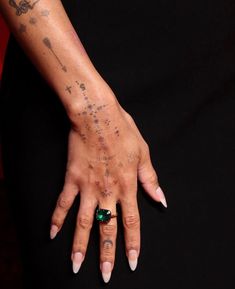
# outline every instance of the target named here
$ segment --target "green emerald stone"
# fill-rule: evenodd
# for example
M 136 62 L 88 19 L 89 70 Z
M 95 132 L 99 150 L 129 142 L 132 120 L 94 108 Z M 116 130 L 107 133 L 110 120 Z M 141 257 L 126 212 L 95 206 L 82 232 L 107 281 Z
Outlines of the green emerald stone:
M 111 216 L 111 212 L 110 210 L 102 209 L 97 209 L 96 214 L 96 220 L 97 220 L 101 222 L 108 222 L 110 220 Z

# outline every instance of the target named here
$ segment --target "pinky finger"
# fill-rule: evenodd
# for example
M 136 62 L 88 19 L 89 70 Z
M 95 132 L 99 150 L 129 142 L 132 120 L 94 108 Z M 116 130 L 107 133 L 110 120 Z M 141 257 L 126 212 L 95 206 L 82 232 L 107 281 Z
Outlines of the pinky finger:
M 165 196 L 159 184 L 157 174 L 152 164 L 149 153 L 148 152 L 147 157 L 145 154 L 145 157 L 140 164 L 138 168 L 138 177 L 143 187 L 149 196 L 154 200 L 163 204 L 163 206 L 167 208 L 167 204 Z

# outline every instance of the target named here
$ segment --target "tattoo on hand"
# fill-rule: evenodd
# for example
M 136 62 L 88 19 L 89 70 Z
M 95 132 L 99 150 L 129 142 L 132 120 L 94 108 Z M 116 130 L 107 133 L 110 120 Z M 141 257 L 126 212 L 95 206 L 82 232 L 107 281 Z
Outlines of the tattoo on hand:
M 103 241 L 103 248 L 107 250 L 111 249 L 113 246 L 113 242 L 109 239 L 107 239 Z
M 64 72 L 67 72 L 67 69 L 65 65 L 63 65 L 59 58 L 54 51 L 52 46 L 51 42 L 48 37 L 45 37 L 43 40 L 44 45 L 50 50 L 58 62 Z
M 26 14 L 28 11 L 33 9 L 36 4 L 37 3 L 41 0 L 37 0 L 33 2 L 26 0 L 21 0 L 18 5 L 15 0 L 9 0 L 9 5 L 13 7 L 16 11 L 16 15 L 19 16 L 23 14 Z
M 84 84 L 82 84 L 84 83 L 80 84 L 80 87 L 82 91 L 85 91 L 86 89 Z
M 96 105 L 96 103 L 92 103 L 87 95 L 86 84 L 75 81 L 76 84 L 80 89 L 85 103 L 83 111 L 79 112 L 77 115 L 80 117 L 84 117 L 84 123 L 83 127 L 86 131 L 90 131 L 93 129 L 97 136 L 98 146 L 99 152 L 100 150 L 100 154 L 96 160 L 104 166 L 104 175 L 105 181 L 104 188 L 99 188 L 100 192 L 103 197 L 110 197 L 113 193 L 110 186 L 117 184 L 117 180 L 112 180 L 112 174 L 111 170 L 110 161 L 114 156 L 109 156 L 109 148 L 107 144 L 103 133 L 105 129 L 111 129 L 111 121 L 107 118 L 103 120 L 99 118 L 99 112 L 104 109 L 107 105 Z M 85 143 L 87 142 L 87 137 L 83 131 L 81 131 L 81 128 L 77 128 L 78 133 L 80 136 L 82 141 Z M 73 86 L 66 85 L 65 90 L 71 95 Z M 119 129 L 116 125 L 114 128 L 114 134 L 119 138 Z M 87 121 L 87 117 L 91 118 L 93 125 L 88 125 Z M 95 168 L 90 164 L 88 164 L 88 168 L 91 170 Z M 96 186 L 100 186 L 98 181 Z M 102 126 L 102 123 L 104 123 L 105 127 Z
M 115 127 L 115 134 L 118 138 L 120 134 L 118 128 L 118 127 Z

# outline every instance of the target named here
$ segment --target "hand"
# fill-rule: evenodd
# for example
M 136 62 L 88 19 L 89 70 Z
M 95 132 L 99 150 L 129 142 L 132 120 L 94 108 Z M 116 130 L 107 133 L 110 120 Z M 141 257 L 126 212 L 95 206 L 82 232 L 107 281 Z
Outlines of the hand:
M 59 197 L 52 217 L 51 238 L 54 238 L 62 226 L 68 211 L 72 205 L 77 194 L 80 193 L 80 206 L 78 211 L 71 258 L 73 263 L 73 271 L 77 274 L 85 257 L 91 228 L 93 223 L 94 215 L 97 206 L 102 209 L 109 209 L 115 216 L 117 203 L 121 204 L 123 226 L 124 224 L 126 253 L 131 270 L 135 270 L 140 250 L 140 220 L 137 201 L 137 178 L 141 182 L 146 192 L 156 201 L 162 202 L 165 207 L 167 206 L 164 195 L 158 183 L 157 175 L 151 163 L 148 145 L 144 140 L 130 115 L 121 108 L 117 101 L 111 102 L 105 102 L 106 98 L 102 101 L 93 101 L 88 94 L 84 85 L 81 84 L 83 103 L 72 117 L 73 120 L 69 138 L 67 170 L 63 189 Z M 100 267 L 104 281 L 108 283 L 114 265 L 117 228 L 117 219 L 112 217 L 108 223 L 100 223 Z

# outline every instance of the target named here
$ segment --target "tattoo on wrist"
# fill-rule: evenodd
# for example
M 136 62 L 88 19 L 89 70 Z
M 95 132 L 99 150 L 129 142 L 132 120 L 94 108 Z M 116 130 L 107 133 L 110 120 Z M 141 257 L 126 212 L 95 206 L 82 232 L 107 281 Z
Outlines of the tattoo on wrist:
M 33 9 L 34 7 L 40 0 L 37 0 L 33 2 L 32 1 L 24 0 L 19 1 L 18 4 L 17 4 L 15 0 L 9 0 L 9 5 L 13 7 L 16 11 L 16 15 L 19 16 L 23 14 L 26 14 L 28 11 Z
M 65 90 L 70 94 L 71 94 L 71 91 L 72 87 L 70 86 L 66 86 Z
M 50 39 L 47 37 L 46 36 L 43 40 L 43 44 L 49 49 L 54 56 L 57 61 L 61 67 L 61 69 L 65 72 L 67 72 L 67 68 L 66 67 L 61 61 L 55 52 L 52 46 Z

